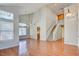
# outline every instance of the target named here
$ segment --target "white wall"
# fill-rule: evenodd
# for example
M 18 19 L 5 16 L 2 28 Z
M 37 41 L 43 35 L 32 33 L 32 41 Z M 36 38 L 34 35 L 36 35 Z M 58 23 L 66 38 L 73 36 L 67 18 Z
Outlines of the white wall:
M 30 17 L 30 34 L 33 39 L 37 39 L 37 26 L 40 26 L 40 11 L 38 11 L 34 13 L 29 15 Z
M 78 39 L 77 35 L 78 31 L 78 22 L 77 24 L 78 20 L 78 15 L 77 17 L 78 13 L 77 15 L 78 10 L 77 5 L 71 5 L 73 6 L 66 7 L 64 10 L 64 17 L 65 15 L 64 22 L 64 42 L 65 44 L 76 45 L 77 47 L 78 43 Z M 68 12 L 68 8 L 72 14 L 74 15 L 69 17 L 67 16 L 66 16 Z
M 64 20 L 60 20 L 57 22 L 61 25 L 64 25 Z
M 46 41 L 46 7 L 44 7 L 40 9 L 40 14 L 41 12 L 40 17 L 40 40 L 42 40 Z
M 3 7 L 5 6 L 0 6 L 0 10 L 8 11 L 9 12 L 14 13 L 14 40 L 7 41 L 3 41 L 1 42 L 0 40 L 0 49 L 9 48 L 10 47 L 17 46 L 19 43 L 19 36 L 18 29 L 19 31 L 18 26 L 18 21 L 19 23 L 18 18 L 18 9 L 17 11 L 16 7 L 12 7 L 8 6 L 7 8 L 7 6 Z M 10 42 L 10 43 L 9 44 L 9 42 Z
M 79 46 L 79 3 L 78 6 L 78 37 L 77 35 L 78 39 L 78 48 Z

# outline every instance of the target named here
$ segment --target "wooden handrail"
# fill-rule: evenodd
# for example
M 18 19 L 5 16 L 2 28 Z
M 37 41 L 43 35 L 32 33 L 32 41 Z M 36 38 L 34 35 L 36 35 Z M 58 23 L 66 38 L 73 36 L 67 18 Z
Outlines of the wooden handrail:
M 53 30 L 52 28 L 53 33 L 57 25 L 54 25 Z

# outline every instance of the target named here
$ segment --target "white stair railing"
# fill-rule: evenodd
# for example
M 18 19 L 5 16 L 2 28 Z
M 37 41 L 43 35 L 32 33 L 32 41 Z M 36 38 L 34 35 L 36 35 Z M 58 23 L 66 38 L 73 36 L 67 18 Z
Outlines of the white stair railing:
M 47 36 L 45 37 L 48 38 L 52 30 L 52 29 L 55 25 L 56 24 L 52 24 L 48 29 L 46 33 Z
M 62 30 L 60 24 L 57 24 L 57 25 L 54 31 L 53 32 L 53 41 L 55 41 L 62 38 Z

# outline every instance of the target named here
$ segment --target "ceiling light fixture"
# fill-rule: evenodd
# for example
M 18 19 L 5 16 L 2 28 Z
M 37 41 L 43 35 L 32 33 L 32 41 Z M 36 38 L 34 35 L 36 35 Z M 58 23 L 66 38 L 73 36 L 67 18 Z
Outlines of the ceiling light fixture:
M 67 12 L 66 16 L 72 16 L 72 14 L 68 8 L 68 14 Z

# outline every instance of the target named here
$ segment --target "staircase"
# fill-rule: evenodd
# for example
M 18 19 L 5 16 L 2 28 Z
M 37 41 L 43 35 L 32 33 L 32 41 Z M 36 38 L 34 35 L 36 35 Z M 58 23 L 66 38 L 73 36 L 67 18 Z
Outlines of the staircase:
M 62 29 L 60 24 L 57 24 L 57 25 L 54 31 L 53 32 L 53 41 L 55 41 L 62 38 Z
M 60 24 L 56 23 L 58 24 L 56 24 L 52 26 L 51 27 L 48 32 L 49 33 L 47 39 L 49 41 L 56 41 L 57 39 L 61 39 L 62 37 L 62 30 Z
M 50 26 L 47 31 L 46 33 L 46 37 L 48 40 L 49 35 L 50 35 L 52 30 L 55 30 L 52 28 L 55 28 L 55 24 L 54 24 L 50 25 Z

